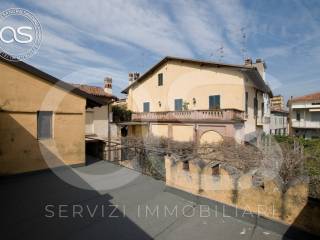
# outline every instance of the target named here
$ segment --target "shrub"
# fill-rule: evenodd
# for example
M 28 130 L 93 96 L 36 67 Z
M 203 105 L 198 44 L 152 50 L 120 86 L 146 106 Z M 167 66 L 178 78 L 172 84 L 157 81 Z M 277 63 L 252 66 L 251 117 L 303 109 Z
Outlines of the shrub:
M 126 109 L 125 107 L 118 106 L 114 106 L 112 107 L 113 117 L 113 122 L 118 122 L 131 121 L 131 117 L 132 113 L 131 111 Z

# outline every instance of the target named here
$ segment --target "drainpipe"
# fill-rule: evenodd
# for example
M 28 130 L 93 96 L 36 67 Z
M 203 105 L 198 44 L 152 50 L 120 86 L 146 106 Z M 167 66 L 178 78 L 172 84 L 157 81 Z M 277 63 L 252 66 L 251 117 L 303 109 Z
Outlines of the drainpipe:
M 255 125 L 256 125 L 255 127 L 257 130 L 258 115 L 258 108 L 259 110 L 258 101 L 258 92 L 259 91 L 255 90 L 255 97 L 256 101 L 255 100 L 254 102 L 254 106 L 255 104 L 255 101 L 257 103 L 257 109 L 256 113 L 257 113 L 255 116 L 255 105 L 254 108 Z
M 110 152 L 111 144 L 111 135 L 110 130 L 111 132 L 110 121 L 110 105 L 112 102 L 113 101 L 107 103 L 107 108 L 108 112 L 107 110 L 108 118 L 107 116 L 108 122 L 108 160 L 111 161 L 111 150 Z
M 289 136 L 293 136 L 292 121 L 292 102 L 291 102 L 293 98 L 293 96 L 291 96 L 287 106 L 289 107 L 289 111 L 287 121 L 290 121 L 286 123 L 288 124 L 288 134 Z

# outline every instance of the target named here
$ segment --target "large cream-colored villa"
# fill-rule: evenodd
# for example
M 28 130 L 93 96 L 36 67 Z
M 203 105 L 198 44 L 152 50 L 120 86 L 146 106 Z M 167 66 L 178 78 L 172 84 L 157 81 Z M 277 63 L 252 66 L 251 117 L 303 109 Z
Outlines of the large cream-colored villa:
M 212 142 L 222 141 L 224 137 L 232 137 L 241 142 L 249 140 L 257 130 L 268 132 L 269 114 L 269 99 L 273 94 L 264 79 L 266 64 L 258 58 L 254 64 L 251 60 L 246 60 L 244 65 L 236 65 L 172 57 L 165 57 L 141 76 L 130 84 L 123 92 L 127 95 L 127 108 L 133 112 L 132 121 L 128 123 L 129 134 L 135 136 L 145 136 L 149 134 L 161 137 L 168 137 L 178 141 L 189 141 Z

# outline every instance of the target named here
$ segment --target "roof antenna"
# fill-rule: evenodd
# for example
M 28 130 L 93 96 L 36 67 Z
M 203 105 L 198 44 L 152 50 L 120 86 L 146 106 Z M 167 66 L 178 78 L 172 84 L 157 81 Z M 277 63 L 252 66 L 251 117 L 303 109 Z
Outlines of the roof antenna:
M 221 62 L 222 62 L 222 60 L 224 56 L 224 47 L 222 42 L 221 45 L 218 49 L 215 50 L 217 51 L 212 52 L 211 51 L 209 56 L 211 60 L 211 58 L 214 60 L 216 53 L 219 57 L 218 61 Z
M 220 48 L 219 47 L 217 51 L 219 52 L 219 62 L 222 62 L 224 55 L 224 47 L 222 42 Z
M 138 64 L 139 67 L 144 68 L 145 66 L 146 57 L 147 57 L 145 52 L 142 52 L 141 55 L 141 60 Z
M 210 52 L 209 59 L 210 57 L 210 59 L 214 57 L 215 53 L 214 55 L 214 52 Z
M 245 29 L 243 26 L 240 30 L 241 32 L 241 38 L 242 36 L 241 44 L 242 46 L 241 51 L 243 59 L 244 61 L 247 57 L 247 50 L 246 48 L 247 38 L 246 34 Z

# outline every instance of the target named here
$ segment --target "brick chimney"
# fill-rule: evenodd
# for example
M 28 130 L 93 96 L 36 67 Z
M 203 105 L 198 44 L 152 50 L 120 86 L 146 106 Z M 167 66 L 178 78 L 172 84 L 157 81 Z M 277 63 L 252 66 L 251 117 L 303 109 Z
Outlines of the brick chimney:
M 106 77 L 104 80 L 104 91 L 109 94 L 112 94 L 112 78 L 110 77 Z
M 244 64 L 247 65 L 252 65 L 252 59 L 251 58 L 247 58 L 244 60 Z
M 135 81 L 140 77 L 140 73 L 138 72 L 129 72 L 128 77 L 129 81 L 129 85 L 133 83 Z
M 259 58 L 255 60 L 257 61 L 256 62 L 252 64 L 255 68 L 256 67 L 261 76 L 264 81 L 265 79 L 265 71 L 267 67 L 265 62 L 261 59 Z

